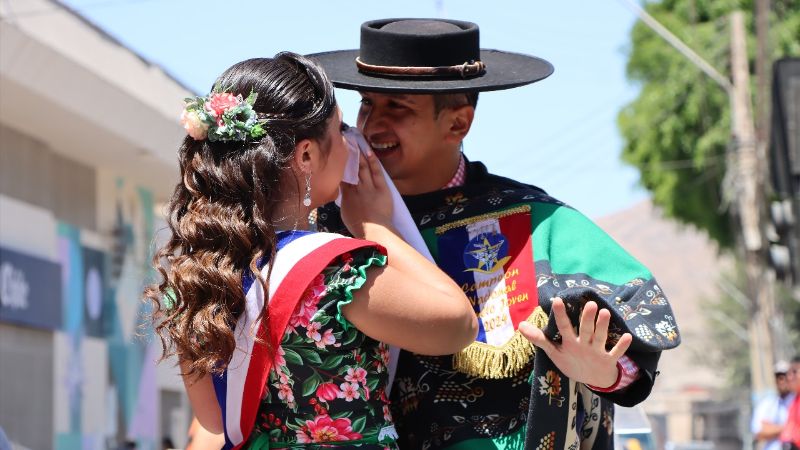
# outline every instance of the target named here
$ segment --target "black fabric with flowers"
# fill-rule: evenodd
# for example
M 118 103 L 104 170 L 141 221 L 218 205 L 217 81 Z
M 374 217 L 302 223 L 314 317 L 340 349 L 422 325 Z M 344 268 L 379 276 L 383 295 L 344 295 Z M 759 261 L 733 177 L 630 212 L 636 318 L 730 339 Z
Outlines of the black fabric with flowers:
M 374 248 L 365 248 L 340 256 L 318 276 L 304 294 L 290 320 L 269 376 L 268 391 L 260 406 L 254 430 L 246 448 L 321 448 L 396 449 L 396 434 L 392 422 L 386 390 L 388 379 L 387 367 L 389 356 L 388 346 L 368 337 L 348 322 L 341 313 L 341 308 L 352 301 L 353 291 L 358 289 L 366 282 L 368 266 L 384 266 L 387 258 Z

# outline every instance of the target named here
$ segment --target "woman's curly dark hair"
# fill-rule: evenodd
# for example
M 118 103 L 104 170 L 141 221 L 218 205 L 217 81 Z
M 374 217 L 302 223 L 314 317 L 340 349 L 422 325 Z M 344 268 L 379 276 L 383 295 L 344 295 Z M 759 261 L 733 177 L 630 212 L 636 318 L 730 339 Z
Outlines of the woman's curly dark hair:
M 285 196 L 280 190 L 297 142 L 304 139 L 317 139 L 325 149 L 330 145 L 325 140 L 326 127 L 337 108 L 332 84 L 319 66 L 301 55 L 285 52 L 270 58 L 256 58 L 237 63 L 225 71 L 214 84 L 226 91 L 246 97 L 253 91 L 258 95 L 254 107 L 260 118 L 267 119 L 266 136 L 255 142 L 197 141 L 187 135 L 179 150 L 180 179 L 167 206 L 167 222 L 172 234 L 167 243 L 156 252 L 153 265 L 162 277 L 160 283 L 148 286 L 143 294 L 153 305 L 156 332 L 161 339 L 165 357 L 176 355 L 189 366 L 187 375 L 199 376 L 222 371 L 230 361 L 235 348 L 233 325 L 244 309 L 243 273 L 258 273 L 257 262 L 264 257 L 273 258 L 276 252 L 276 231 L 271 221 L 276 206 Z M 266 279 L 261 281 L 264 292 L 268 292 Z

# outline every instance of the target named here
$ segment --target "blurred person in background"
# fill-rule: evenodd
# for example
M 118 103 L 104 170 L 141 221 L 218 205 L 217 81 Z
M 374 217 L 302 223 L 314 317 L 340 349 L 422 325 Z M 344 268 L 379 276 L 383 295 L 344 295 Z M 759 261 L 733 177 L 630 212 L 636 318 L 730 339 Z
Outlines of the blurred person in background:
M 791 367 L 787 361 L 780 361 L 775 364 L 774 372 L 777 390 L 777 394 L 767 396 L 760 401 L 754 410 L 751 423 L 751 430 L 756 441 L 763 444 L 763 450 L 781 450 L 779 438 L 787 419 L 789 407 L 795 397 L 794 389 L 790 384 L 788 376 Z
M 781 431 L 780 438 L 784 450 L 800 450 L 800 354 L 792 359 L 787 378 L 791 388 L 795 392 L 795 397 L 789 408 L 788 416 L 782 432 Z
M 343 135 L 345 129 L 330 81 L 315 62 L 287 51 L 272 58 L 256 58 L 237 63 L 221 74 L 209 96 L 188 99 L 182 120 L 188 134 L 178 152 L 181 176 L 168 206 L 167 222 L 172 233 L 168 242 L 155 253 L 154 264 L 163 279 L 145 291 L 155 308 L 156 330 L 162 339 L 165 357 L 177 354 L 188 396 L 200 425 L 211 433 L 224 433 L 226 448 L 319 448 L 322 443 L 338 449 L 395 450 L 397 437 L 388 404 L 387 343 L 428 355 L 452 354 L 472 342 L 478 331 L 476 318 L 464 293 L 449 277 L 398 237 L 391 224 L 392 202 L 375 154 L 356 155 L 358 185 L 341 184 L 349 153 Z M 352 237 L 312 231 L 308 215 L 319 206 L 335 199 L 341 190 L 344 220 Z

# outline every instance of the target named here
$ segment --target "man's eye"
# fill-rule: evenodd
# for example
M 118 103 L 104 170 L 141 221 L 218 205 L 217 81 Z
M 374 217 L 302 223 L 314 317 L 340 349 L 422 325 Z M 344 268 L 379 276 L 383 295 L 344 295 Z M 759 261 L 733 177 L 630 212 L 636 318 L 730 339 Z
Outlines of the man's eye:
M 362 106 L 363 105 L 371 105 L 371 101 L 369 99 L 365 98 L 361 98 L 360 102 Z

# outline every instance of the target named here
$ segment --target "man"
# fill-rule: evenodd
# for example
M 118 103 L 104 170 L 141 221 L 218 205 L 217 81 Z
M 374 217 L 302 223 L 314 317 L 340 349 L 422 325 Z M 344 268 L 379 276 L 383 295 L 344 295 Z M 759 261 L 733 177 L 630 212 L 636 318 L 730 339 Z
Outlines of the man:
M 399 190 L 437 264 L 455 279 L 473 301 L 481 327 L 477 341 L 456 355 L 437 358 L 401 353 L 391 397 L 402 449 L 435 449 L 612 448 L 613 407 L 601 397 L 626 405 L 636 404 L 650 394 L 660 351 L 679 345 L 677 327 L 668 303 L 650 273 L 583 216 L 535 187 L 490 174 L 482 163 L 468 161 L 459 150 L 472 124 L 479 92 L 517 87 L 547 78 L 554 70 L 548 62 L 531 56 L 479 48 L 478 26 L 469 22 L 429 19 L 386 19 L 362 24 L 360 49 L 314 54 L 337 87 L 357 90 L 363 95 L 357 125 Z M 343 231 L 335 206 L 328 205 L 317 214 L 323 229 Z
M 775 364 L 774 372 L 777 390 L 777 394 L 766 397 L 758 404 L 754 411 L 751 423 L 751 429 L 755 439 L 763 444 L 763 450 L 781 450 L 779 438 L 787 419 L 789 406 L 794 399 L 795 395 L 788 379 L 788 373 L 790 369 L 789 363 L 785 361 L 780 361 Z
M 780 441 L 782 442 L 784 450 L 796 450 L 800 449 L 800 355 L 793 358 L 787 375 L 787 379 L 788 383 L 795 394 L 795 398 L 790 405 L 787 418 L 780 436 Z

